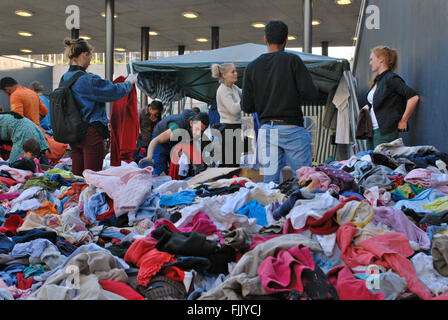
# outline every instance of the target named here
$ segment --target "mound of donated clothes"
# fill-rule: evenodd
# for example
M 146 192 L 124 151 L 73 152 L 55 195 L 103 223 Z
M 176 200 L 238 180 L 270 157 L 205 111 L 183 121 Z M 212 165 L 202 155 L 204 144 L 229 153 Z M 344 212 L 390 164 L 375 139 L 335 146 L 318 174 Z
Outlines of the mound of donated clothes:
M 373 151 L 360 153 L 344 161 L 333 161 L 299 169 L 295 178 L 279 184 L 256 183 L 242 176 L 189 185 L 188 180 L 173 180 L 166 176 L 154 177 L 151 167 L 143 169 L 133 166 L 107 167 L 99 172 L 85 170 L 82 177 L 73 175 L 65 165 L 37 174 L 0 165 L 0 300 L 240 300 L 264 299 L 281 300 L 448 300 L 448 155 L 430 146 L 408 147 L 399 139 L 391 143 L 380 145 Z

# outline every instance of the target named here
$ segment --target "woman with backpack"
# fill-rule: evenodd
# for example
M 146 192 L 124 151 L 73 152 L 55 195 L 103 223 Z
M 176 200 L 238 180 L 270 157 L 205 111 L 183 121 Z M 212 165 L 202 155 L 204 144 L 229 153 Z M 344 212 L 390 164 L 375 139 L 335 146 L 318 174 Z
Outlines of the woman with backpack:
M 65 53 L 70 62 L 69 70 L 62 77 L 63 82 L 69 81 L 73 76 L 79 72 L 83 73 L 71 87 L 72 92 L 75 99 L 79 104 L 83 121 L 87 122 L 88 126 L 84 137 L 78 142 L 70 144 L 72 157 L 72 172 L 76 175 L 81 176 L 84 170 L 89 169 L 95 171 L 101 171 L 105 153 L 105 145 L 104 140 L 110 137 L 108 127 L 109 121 L 106 114 L 105 102 L 114 102 L 128 95 L 133 87 L 137 80 L 137 76 L 133 74 L 127 77 L 125 82 L 115 84 L 108 80 L 103 79 L 95 74 L 86 72 L 92 57 L 93 47 L 85 40 L 81 38 L 79 39 L 65 39 L 66 48 Z

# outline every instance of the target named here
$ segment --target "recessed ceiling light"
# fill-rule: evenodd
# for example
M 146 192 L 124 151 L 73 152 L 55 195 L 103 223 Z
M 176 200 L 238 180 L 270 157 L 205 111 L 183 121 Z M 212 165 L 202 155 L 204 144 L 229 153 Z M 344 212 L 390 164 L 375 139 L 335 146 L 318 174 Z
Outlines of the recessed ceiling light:
M 21 52 L 26 53 L 30 53 L 33 51 L 29 49 L 20 49 Z
M 204 38 L 197 38 L 196 41 L 201 42 L 208 42 L 208 39 Z
M 312 23 L 313 26 L 320 25 L 321 23 L 321 21 L 319 20 L 313 20 Z
M 25 10 L 17 10 L 16 9 L 15 14 L 23 17 L 29 17 L 33 15 L 33 13 L 29 11 Z
M 126 49 L 122 48 L 115 48 L 115 51 L 122 52 L 126 51 Z
M 102 12 L 101 15 L 104 19 L 106 16 L 105 12 Z M 114 14 L 114 18 L 117 18 L 117 14 Z
M 252 23 L 251 26 L 255 28 L 264 28 L 265 26 L 265 24 L 261 22 L 254 22 L 256 23 Z
M 355 37 L 351 38 L 355 41 L 357 41 L 357 37 Z
M 81 38 L 85 40 L 91 40 L 91 37 L 86 35 L 80 35 L 79 38 Z
M 297 38 L 294 36 L 288 36 L 288 40 L 294 40 Z
M 18 34 L 18 35 L 26 37 L 30 37 L 34 35 L 33 34 L 29 32 L 24 31 L 20 31 L 16 33 Z
M 198 18 L 199 14 L 195 12 L 183 12 L 182 14 L 185 18 L 192 19 Z
M 160 34 L 156 31 L 149 31 L 149 35 L 154 36 L 156 36 Z
M 352 3 L 352 1 L 350 0 L 335 0 L 338 5 L 347 5 Z

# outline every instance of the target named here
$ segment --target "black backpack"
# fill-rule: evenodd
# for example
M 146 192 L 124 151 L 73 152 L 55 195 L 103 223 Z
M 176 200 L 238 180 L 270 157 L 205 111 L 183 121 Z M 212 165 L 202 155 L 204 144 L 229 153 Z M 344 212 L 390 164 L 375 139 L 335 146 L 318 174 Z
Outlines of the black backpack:
M 62 143 L 71 144 L 76 143 L 83 139 L 86 133 L 88 126 L 88 122 L 82 120 L 81 107 L 75 99 L 72 92 L 71 87 L 86 72 L 82 71 L 78 71 L 73 75 L 71 79 L 65 82 L 61 79 L 59 87 L 50 94 L 50 111 L 51 125 L 55 141 Z

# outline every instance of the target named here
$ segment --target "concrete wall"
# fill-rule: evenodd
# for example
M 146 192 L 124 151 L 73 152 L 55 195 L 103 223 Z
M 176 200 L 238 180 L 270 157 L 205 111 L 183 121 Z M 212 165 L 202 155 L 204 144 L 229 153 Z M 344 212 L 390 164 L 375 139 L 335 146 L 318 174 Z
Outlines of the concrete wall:
M 410 132 L 402 134 L 405 142 L 409 145 L 433 145 L 441 151 L 448 152 L 447 138 L 448 134 L 448 78 L 448 39 L 446 35 L 446 28 L 448 24 L 448 0 L 369 0 L 367 5 L 376 5 L 380 10 L 380 30 L 368 30 L 364 24 L 360 45 L 357 67 L 354 71 L 359 87 L 358 94 L 361 106 L 365 105 L 368 88 L 368 83 L 372 75 L 370 70 L 369 61 L 370 50 L 377 45 L 386 45 L 397 49 L 399 53 L 399 68 L 397 72 L 405 81 L 421 95 L 421 102 L 409 122 Z
M 6 76 L 14 78 L 21 86 L 28 87 L 32 81 L 40 81 L 44 87 L 44 93 L 47 94 L 52 90 L 53 76 L 53 68 L 48 66 L 42 65 L 35 63 L 16 60 L 3 57 L 0 57 L 0 78 L 6 77 Z M 9 111 L 10 109 L 9 97 L 4 92 L 0 90 L 0 106 L 4 107 L 5 111 Z

